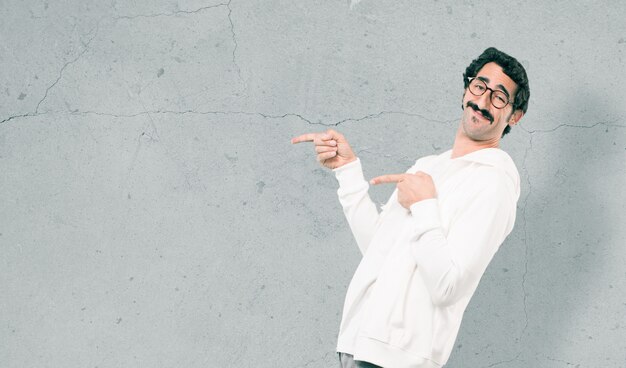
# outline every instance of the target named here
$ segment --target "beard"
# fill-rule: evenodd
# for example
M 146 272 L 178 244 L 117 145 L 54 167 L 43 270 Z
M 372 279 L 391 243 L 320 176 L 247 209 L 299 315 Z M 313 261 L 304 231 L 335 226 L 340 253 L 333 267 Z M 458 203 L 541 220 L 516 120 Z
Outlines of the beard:
M 493 124 L 494 120 L 493 116 L 488 112 L 480 111 L 482 110 L 474 108 L 470 105 L 476 105 L 472 102 L 469 102 L 467 106 L 471 108 L 465 108 L 461 121 L 461 127 L 465 136 L 474 141 L 481 142 L 491 140 L 496 134 L 497 126 Z M 474 111 L 479 111 L 483 115 L 484 119 L 480 119 L 479 117 L 474 115 Z

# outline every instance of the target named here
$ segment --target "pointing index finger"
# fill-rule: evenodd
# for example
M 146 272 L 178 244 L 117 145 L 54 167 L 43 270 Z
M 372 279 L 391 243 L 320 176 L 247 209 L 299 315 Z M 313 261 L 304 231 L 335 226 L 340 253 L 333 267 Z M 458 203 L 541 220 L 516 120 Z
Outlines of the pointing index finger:
M 305 142 L 314 141 L 315 137 L 315 133 L 306 133 L 308 134 L 303 134 L 297 137 L 295 137 L 291 139 L 291 143 L 294 144 L 302 142 Z
M 396 183 L 402 181 L 404 178 L 404 174 L 390 174 L 388 175 L 384 175 L 376 177 L 370 180 L 370 183 L 376 185 L 374 184 L 387 183 Z

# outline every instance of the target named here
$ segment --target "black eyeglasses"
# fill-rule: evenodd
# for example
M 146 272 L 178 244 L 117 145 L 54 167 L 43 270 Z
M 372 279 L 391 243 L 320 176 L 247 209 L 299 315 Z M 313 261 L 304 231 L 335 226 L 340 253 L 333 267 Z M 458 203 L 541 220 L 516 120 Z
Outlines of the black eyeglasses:
M 472 94 L 476 96 L 480 96 L 484 94 L 487 90 L 491 91 L 490 101 L 495 108 L 501 109 L 507 106 L 510 102 L 509 98 L 503 91 L 499 90 L 494 90 L 488 87 L 484 81 L 475 77 L 468 77 L 469 83 L 469 90 Z

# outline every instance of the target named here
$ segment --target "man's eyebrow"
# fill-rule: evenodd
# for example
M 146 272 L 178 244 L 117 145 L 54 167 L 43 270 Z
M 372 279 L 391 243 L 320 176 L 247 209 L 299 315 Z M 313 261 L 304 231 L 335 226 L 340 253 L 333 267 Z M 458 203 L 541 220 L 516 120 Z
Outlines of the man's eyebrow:
M 510 97 L 510 95 L 508 91 L 503 85 L 499 84 L 496 87 L 501 89 L 507 96 L 508 97 Z
M 497 86 L 496 84 L 496 88 L 500 89 L 508 96 L 506 97 L 510 97 L 510 93 L 508 91 L 502 84 L 498 84 Z M 477 79 L 484 81 L 487 85 L 490 81 L 487 77 L 482 76 L 478 76 Z

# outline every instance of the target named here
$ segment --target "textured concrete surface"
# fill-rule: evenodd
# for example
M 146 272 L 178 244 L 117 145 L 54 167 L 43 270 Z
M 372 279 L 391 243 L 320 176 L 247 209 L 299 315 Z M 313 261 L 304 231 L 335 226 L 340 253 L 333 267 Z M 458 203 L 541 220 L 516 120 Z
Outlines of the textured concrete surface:
M 335 344 L 346 288 L 360 258 L 337 199 L 334 175 L 317 164 L 311 146 L 289 144 L 294 135 L 334 128 L 345 134 L 362 160 L 366 177 L 405 171 L 418 157 L 450 148 L 460 115 L 463 69 L 485 48 L 493 45 L 519 58 L 527 68 L 532 88 L 528 114 L 501 143 L 518 164 L 523 184 L 516 227 L 491 264 L 469 306 L 448 367 L 626 367 L 626 192 L 626 5 L 620 1 L 585 2 L 361 1 L 351 8 L 347 1 L 84 1 L 1 1 L 0 11 L 0 367 L 337 367 Z M 386 202 L 394 187 L 381 185 L 370 192 L 376 202 Z

